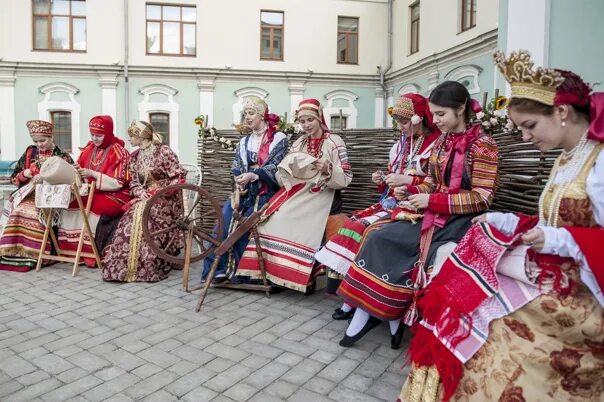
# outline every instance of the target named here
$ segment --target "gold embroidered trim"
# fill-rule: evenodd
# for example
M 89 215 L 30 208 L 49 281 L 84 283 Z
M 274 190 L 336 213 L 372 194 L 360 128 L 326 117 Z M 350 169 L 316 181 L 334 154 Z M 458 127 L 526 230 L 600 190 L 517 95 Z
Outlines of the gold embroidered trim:
M 147 201 L 137 202 L 134 206 L 135 209 L 133 215 L 132 229 L 129 250 L 127 265 L 128 269 L 124 280 L 128 282 L 136 281 L 136 277 L 138 265 L 138 260 L 142 239 L 142 218 L 144 207 Z

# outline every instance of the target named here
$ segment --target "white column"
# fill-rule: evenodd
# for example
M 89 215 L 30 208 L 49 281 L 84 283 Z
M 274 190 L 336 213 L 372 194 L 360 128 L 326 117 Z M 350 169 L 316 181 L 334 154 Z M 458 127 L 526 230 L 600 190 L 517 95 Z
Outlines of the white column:
M 16 148 L 15 111 L 14 85 L 16 80 L 15 76 L 9 75 L 7 76 L 0 76 L 0 159 L 5 160 L 13 160 L 17 159 Z
M 387 107 L 390 107 L 394 106 L 394 88 L 392 87 L 387 89 Z M 388 115 L 386 127 L 388 128 L 392 128 L 393 127 L 392 123 L 392 119 Z
M 374 128 L 384 128 L 384 115 L 385 111 L 384 100 L 384 92 L 382 87 L 375 87 L 375 107 Z M 386 123 L 388 119 L 387 117 Z
M 213 116 L 214 110 L 214 91 L 215 85 L 213 80 L 211 81 L 198 81 L 199 99 L 199 114 L 208 116 L 207 126 L 210 127 L 214 124 Z
M 117 116 L 117 90 L 118 80 L 111 78 L 99 78 L 99 84 L 101 88 L 102 104 L 102 114 L 111 116 L 113 120 L 116 127 L 118 123 Z M 116 129 L 116 133 L 121 131 Z
M 508 0 L 506 49 L 505 50 L 506 56 L 514 50 L 525 49 L 529 51 L 536 66 L 547 66 L 549 61 L 549 44 L 551 0 L 533 0 L 529 1 L 519 0 Z M 506 82 L 506 95 L 510 96 L 510 86 Z
M 551 0 L 533 0 L 529 1 L 521 0 L 508 0 L 506 54 L 514 50 L 524 49 L 529 50 L 536 66 L 547 66 L 549 57 L 549 44 L 550 22 Z
M 295 113 L 298 108 L 299 103 L 304 99 L 304 82 L 290 82 L 289 88 L 290 100 L 290 113 L 288 119 L 291 123 L 295 117 Z

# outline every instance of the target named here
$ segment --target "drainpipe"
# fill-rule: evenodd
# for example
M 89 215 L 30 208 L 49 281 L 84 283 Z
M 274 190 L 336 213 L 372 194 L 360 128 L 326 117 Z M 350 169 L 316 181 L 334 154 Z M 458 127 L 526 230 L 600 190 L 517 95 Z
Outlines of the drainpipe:
M 388 46 L 388 62 L 387 66 L 383 69 L 380 65 L 378 68 L 378 72 L 380 81 L 380 85 L 383 91 L 384 106 L 383 115 L 383 127 L 387 127 L 387 121 L 388 117 L 387 112 L 387 103 L 388 95 L 386 86 L 385 81 L 385 76 L 389 71 L 392 67 L 393 59 L 393 0 L 388 0 L 388 36 L 387 40 Z
M 130 117 L 129 114 L 129 78 L 128 71 L 129 49 L 129 35 L 128 0 L 124 0 L 124 76 L 125 108 L 124 106 L 125 114 L 125 126 L 124 131 L 126 131 L 129 126 Z

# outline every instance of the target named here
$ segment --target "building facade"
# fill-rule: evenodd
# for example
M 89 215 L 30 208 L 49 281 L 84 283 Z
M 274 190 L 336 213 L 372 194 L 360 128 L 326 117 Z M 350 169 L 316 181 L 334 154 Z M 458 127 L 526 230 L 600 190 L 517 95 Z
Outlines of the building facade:
M 284 2 L 280 0 L 27 0 L 0 0 L 0 146 L 2 159 L 15 159 L 30 142 L 24 123 L 34 117 L 55 122 L 58 144 L 74 153 L 89 140 L 87 121 L 95 114 L 108 114 L 114 118 L 117 136 L 125 137 L 127 126 L 132 119 L 150 120 L 184 162 L 195 163 L 196 126 L 192 122 L 197 115 L 208 115 L 208 123 L 221 130 L 239 122 L 241 101 L 248 94 L 264 98 L 274 112 L 291 119 L 300 99 L 316 97 L 325 105 L 328 125 L 349 128 L 386 127 L 389 123 L 385 110 L 401 92 L 427 93 L 440 82 L 451 79 L 464 83 L 474 96 L 504 88 L 501 78 L 495 75 L 490 56 L 495 47 L 542 49 L 543 60 L 571 67 L 582 51 L 568 43 L 569 17 L 588 22 L 603 12 L 601 0 L 582 0 L 580 8 L 564 0 L 530 0 L 531 7 L 518 0 L 313 0 Z M 597 81 L 604 68 L 601 52 L 590 63 L 588 78 Z M 577 24 L 569 36 L 580 40 L 590 30 L 603 30 L 595 21 L 592 26 Z M 536 26 L 529 35 L 517 27 L 529 30 Z

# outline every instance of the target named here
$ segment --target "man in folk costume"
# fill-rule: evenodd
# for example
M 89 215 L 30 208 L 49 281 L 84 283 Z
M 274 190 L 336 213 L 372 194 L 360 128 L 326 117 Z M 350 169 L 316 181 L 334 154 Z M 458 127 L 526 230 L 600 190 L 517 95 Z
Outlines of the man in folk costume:
M 352 179 L 352 173 L 344 141 L 337 135 L 330 132 L 325 123 L 321 105 L 317 99 L 308 99 L 300 102 L 296 118 L 305 133 L 292 146 L 290 152 L 278 166 L 277 178 L 283 187 L 272 198 L 263 216 L 263 222 L 258 227 L 262 252 L 268 279 L 275 284 L 303 292 L 313 283 L 314 254 L 320 248 L 329 216 L 340 214 L 342 203 L 340 190 L 348 186 Z M 259 263 L 255 246 L 248 245 L 239 266 L 238 274 L 260 279 Z
M 231 171 L 235 182 L 235 190 L 232 196 L 225 202 L 222 212 L 225 224 L 222 235 L 216 236 L 222 241 L 234 231 L 237 225 L 234 214 L 236 210 L 240 217 L 248 216 L 262 208 L 279 189 L 279 185 L 275 176 L 277 172 L 277 166 L 283 159 L 288 149 L 288 140 L 285 134 L 277 130 L 280 116 L 269 112 L 269 107 L 265 101 L 255 96 L 244 98 L 243 105 L 245 128 L 252 131 L 240 140 L 236 149 Z M 237 277 L 236 269 L 243 253 L 249 242 L 249 236 L 244 234 L 233 246 L 231 250 L 220 258 L 214 277 L 216 282 L 223 282 L 229 273 L 231 282 L 246 282 L 245 278 Z M 203 260 L 202 281 L 207 277 L 215 257 L 214 253 Z
M 334 295 L 340 283 L 358 252 L 363 241 L 363 236 L 368 226 L 378 221 L 394 221 L 401 210 L 394 195 L 394 188 L 404 185 L 416 185 L 422 183 L 428 172 L 428 161 L 435 142 L 441 134 L 439 129 L 434 125 L 426 97 L 413 93 L 408 93 L 400 96 L 396 101 L 390 113 L 401 129 L 399 140 L 394 143 L 390 150 L 387 175 L 380 171 L 373 173 L 372 178 L 377 187 L 381 197 L 379 202 L 363 210 L 354 212 L 352 217 L 346 223 L 316 254 L 316 260 L 329 267 L 327 293 Z M 333 319 L 350 319 L 354 312 L 351 305 L 345 303 L 332 314 Z
M 42 164 L 51 157 L 58 156 L 73 165 L 73 161 L 69 154 L 61 150 L 53 141 L 53 125 L 49 122 L 38 120 L 30 120 L 26 124 L 34 145 L 29 145 L 19 160 L 11 176 L 11 182 L 19 188 L 11 196 L 8 202 L 10 211 L 0 239 L 0 270 L 5 270 L 25 272 L 35 267 L 42 243 L 45 227 L 40 222 L 39 210 L 35 205 L 35 185 L 41 180 L 39 175 Z M 45 245 L 45 252 L 50 254 L 51 248 L 50 241 Z
M 111 238 L 110 234 L 116 227 L 123 210 L 124 205 L 130 201 L 128 164 L 130 155 L 124 147 L 124 141 L 116 137 L 113 132 L 113 121 L 110 115 L 94 116 L 89 123 L 89 128 L 91 139 L 82 151 L 77 161 L 78 171 L 85 182 L 85 187 L 91 183 L 96 183 L 89 218 L 91 228 L 97 238 L 105 238 L 105 243 Z M 76 250 L 82 227 L 83 221 L 76 202 L 72 202 L 69 209 L 62 212 L 58 238 L 60 248 L 72 251 Z M 85 234 L 83 251 L 92 253 L 91 239 Z M 95 266 L 95 261 L 91 259 L 85 259 L 86 264 Z M 85 206 L 87 202 L 87 195 L 81 198 Z M 105 245 L 97 243 L 100 253 Z
M 555 162 L 539 201 L 539 216 L 535 217 L 506 213 L 488 213 L 475 219 L 476 223 L 461 240 L 438 274 L 428 286 L 418 304 L 422 320 L 416 327 L 410 350 L 413 368 L 401 392 L 400 401 L 420 400 L 425 401 L 455 400 L 466 401 L 602 401 L 604 394 L 604 260 L 601 250 L 604 234 L 604 93 L 591 93 L 591 88 L 577 75 L 568 71 L 545 68 L 534 69 L 529 52 L 521 50 L 506 58 L 501 52 L 495 52 L 495 62 L 511 86 L 512 93 L 508 108 L 510 118 L 522 132 L 523 140 L 531 142 L 543 152 L 562 147 L 562 152 Z

